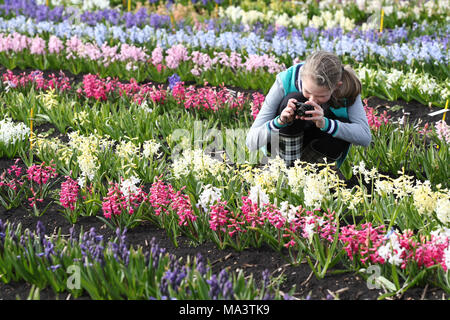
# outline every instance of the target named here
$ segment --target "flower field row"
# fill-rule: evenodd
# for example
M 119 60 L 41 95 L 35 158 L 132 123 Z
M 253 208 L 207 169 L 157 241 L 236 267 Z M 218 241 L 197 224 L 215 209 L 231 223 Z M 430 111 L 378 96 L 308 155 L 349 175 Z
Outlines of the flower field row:
M 39 288 L 50 287 L 57 293 L 68 291 L 76 297 L 87 293 L 94 299 L 245 299 L 272 299 L 289 298 L 289 294 L 280 298 L 276 280 L 271 280 L 268 274 L 263 274 L 263 284 L 259 287 L 252 278 L 245 280 L 242 272 L 236 276 L 230 274 L 224 269 L 216 275 L 200 255 L 184 264 L 153 241 L 147 251 L 126 245 L 126 231 L 116 233 L 116 238 L 107 241 L 93 228 L 77 236 L 72 228 L 68 240 L 60 235 L 47 236 L 43 224 L 38 222 L 35 230 L 22 230 L 21 225 L 11 225 L 0 220 L 0 269 L 3 281 L 24 280 Z
M 217 19 L 208 19 L 210 24 L 218 24 L 215 20 L 225 17 L 231 23 L 241 22 L 245 25 L 252 25 L 260 23 L 267 25 L 275 21 L 275 25 L 301 27 L 307 26 L 320 27 L 325 23 L 321 20 L 329 15 L 338 15 L 346 18 L 342 24 L 352 26 L 359 22 L 366 22 L 368 15 L 378 14 L 383 4 L 385 23 L 389 28 L 404 23 L 410 24 L 414 21 L 434 21 L 447 14 L 448 6 L 445 1 L 425 1 L 425 5 L 421 6 L 419 1 L 402 1 L 389 0 L 382 3 L 378 1 L 332 1 L 277 2 L 273 1 L 268 6 L 266 1 L 232 1 L 239 6 L 235 6 L 225 1 L 177 1 L 170 12 L 162 6 L 154 7 L 163 1 L 155 0 L 149 1 L 150 6 L 144 6 L 136 12 L 124 12 L 110 7 L 107 1 L 83 1 L 81 11 L 63 7 L 60 0 L 52 1 L 53 8 L 46 6 L 43 0 L 33 1 L 6 1 L 0 8 L 0 14 L 7 16 L 22 15 L 34 19 L 38 22 L 47 20 L 55 22 L 66 21 L 76 21 L 93 25 L 100 22 L 106 22 L 112 25 L 119 25 L 124 24 L 128 27 L 147 25 L 172 27 L 180 21 L 189 24 L 196 15 L 194 8 L 202 5 L 210 8 L 216 6 L 216 11 L 208 15 Z M 73 6 L 80 5 L 77 1 L 62 1 Z M 327 24 L 340 23 L 339 19 L 333 22 L 327 19 Z M 140 1 L 133 1 L 133 6 Z M 151 9 L 150 13 L 145 9 Z M 310 20 L 309 24 L 305 20 Z
M 341 56 L 349 55 L 354 61 L 374 61 L 389 65 L 392 61 L 404 61 L 410 64 L 416 61 L 427 64 L 448 64 L 448 52 L 446 35 L 440 37 L 436 34 L 431 37 L 426 31 L 420 32 L 413 38 L 405 41 L 404 31 L 400 29 L 386 32 L 386 36 L 382 37 L 374 31 L 345 33 L 338 29 L 332 29 L 325 32 L 320 32 L 316 29 L 288 33 L 284 35 L 276 33 L 267 38 L 259 36 L 254 33 L 231 31 L 216 33 L 211 30 L 188 30 L 180 29 L 175 33 L 165 29 L 157 29 L 147 26 L 141 29 L 131 29 L 116 27 L 108 27 L 102 24 L 92 27 L 75 25 L 43 23 L 36 25 L 21 18 L 16 18 L 12 20 L 1 20 L 0 29 L 10 32 L 19 32 L 35 37 L 39 34 L 56 36 L 68 39 L 75 37 L 95 42 L 99 47 L 105 43 L 130 43 L 147 46 L 147 50 L 151 50 L 158 46 L 166 49 L 177 44 L 182 44 L 194 50 L 228 50 L 242 52 L 251 55 L 269 53 L 278 57 L 289 65 L 295 58 L 304 57 L 309 51 L 320 48 L 334 51 Z M 390 40 L 383 44 L 372 39 L 395 38 L 397 33 L 400 41 Z M 445 34 L 445 27 L 441 30 Z
M 199 84 L 206 82 L 216 85 L 224 84 L 262 90 L 267 93 L 277 73 L 283 69 L 284 65 L 279 63 L 276 58 L 266 55 L 251 55 L 246 58 L 238 53 L 215 52 L 213 56 L 197 51 L 189 52 L 187 48 L 182 45 L 176 45 L 165 51 L 159 47 L 148 53 L 137 47 L 125 44 L 120 47 L 116 46 L 112 47 L 105 44 L 100 47 L 93 44 L 85 44 L 75 37 L 63 42 L 54 36 L 50 37 L 49 43 L 38 37 L 30 38 L 16 33 L 6 36 L 0 34 L 0 60 L 7 68 L 12 69 L 19 65 L 21 68 L 56 69 L 58 66 L 75 74 L 81 73 L 98 73 L 104 77 L 108 76 L 119 77 L 123 79 L 130 79 L 129 72 L 133 71 L 134 78 L 139 82 L 149 78 L 156 82 L 165 82 L 176 73 L 184 81 L 194 81 Z M 447 82 L 438 80 L 433 76 L 415 69 L 406 72 L 395 68 L 380 70 L 363 66 L 355 68 L 363 82 L 365 95 L 373 94 L 391 100 L 402 98 L 408 101 L 413 99 L 426 104 L 430 102 L 441 107 L 449 95 L 449 87 Z M 18 80 L 4 78 L 4 82 L 13 84 Z M 254 78 L 255 73 L 260 76 Z
M 450 128 L 447 120 L 415 122 L 398 119 L 369 106 L 367 98 L 372 96 L 391 101 L 402 100 L 443 107 L 449 98 L 448 67 L 448 25 L 444 17 L 449 8 L 441 1 L 428 1 L 422 6 L 406 6 L 406 1 L 385 1 L 382 8 L 388 30 L 377 29 L 383 24 L 369 21 L 380 14 L 375 4 L 364 1 L 242 1 L 238 3 L 176 1 L 169 6 L 163 1 L 148 1 L 132 13 L 105 6 L 91 12 L 65 7 L 38 5 L 33 1 L 4 1 L 0 6 L 0 63 L 3 67 L 0 86 L 0 157 L 11 164 L 0 173 L 0 212 L 10 212 L 21 209 L 37 219 L 55 211 L 75 227 L 85 216 L 98 219 L 117 235 L 107 242 L 95 229 L 76 235 L 45 234 L 41 223 L 32 231 L 4 221 L 0 213 L 0 281 L 5 283 L 23 280 L 39 288 L 50 287 L 55 293 L 68 292 L 77 297 L 88 295 L 94 299 L 289 299 L 293 292 L 280 292 L 281 280 L 264 273 L 260 283 L 247 275 L 224 270 L 214 273 L 201 256 L 182 263 L 152 242 L 150 248 L 126 246 L 125 234 L 149 223 L 163 230 L 176 247 L 182 238 L 194 245 L 213 243 L 218 250 L 231 249 L 238 251 L 268 246 L 291 265 L 307 264 L 318 279 L 324 279 L 330 271 L 356 272 L 366 278 L 370 267 L 378 267 L 377 284 L 385 291 L 381 298 L 401 295 L 414 286 L 433 285 L 450 294 L 450 210 L 449 159 Z M 318 48 L 334 52 L 354 68 L 363 85 L 362 97 L 373 140 L 367 148 L 353 146 L 339 171 L 331 164 L 309 164 L 298 161 L 290 168 L 278 157 L 267 157 L 261 151 L 249 152 L 244 140 L 277 74 Z M 69 270 L 75 270 L 81 281 L 70 286 Z
M 198 146 L 205 149 L 215 140 L 233 162 L 243 163 L 247 161 L 254 164 L 261 158 L 261 154 L 247 152 L 243 146 L 234 147 L 234 143 L 245 137 L 246 131 L 257 114 L 265 96 L 256 92 L 251 95 L 235 94 L 224 88 L 185 86 L 182 82 L 175 79 L 168 89 L 148 84 L 140 85 L 134 82 L 126 83 L 111 79 L 102 79 L 92 75 L 85 75 L 82 83 L 72 86 L 65 76 L 44 77 L 42 73 L 36 72 L 17 76 L 9 72 L 3 75 L 4 82 L 9 84 L 4 100 L 7 107 L 4 114 L 29 125 L 32 117 L 37 123 L 50 120 L 63 134 L 70 128 L 77 130 L 79 135 L 88 137 L 93 142 L 104 139 L 109 140 L 108 145 L 127 144 L 135 148 L 146 143 L 158 143 L 168 157 L 172 156 L 177 149 Z M 366 108 L 369 121 L 377 138 L 368 149 L 352 148 L 350 155 L 353 163 L 366 162 L 369 167 L 376 167 L 380 171 L 395 174 L 402 169 L 416 174 L 419 178 L 448 187 L 448 172 L 446 164 L 449 158 L 448 145 L 448 124 L 436 124 L 422 132 L 410 124 L 405 124 L 400 132 L 389 119 L 377 114 L 375 110 Z M 47 159 L 60 159 L 63 154 L 72 154 L 71 148 L 63 147 L 56 139 L 44 139 L 37 137 L 37 146 L 44 145 L 47 154 L 52 149 Z M 175 128 L 171 125 L 173 117 L 179 117 L 183 130 Z M 347 178 L 351 178 L 351 169 L 345 164 L 341 170 Z M 384 136 L 393 136 L 388 145 L 383 140 Z M 150 126 L 157 118 L 160 124 L 157 128 Z M 64 168 L 68 159 L 65 159 L 59 167 Z M 432 145 L 425 141 L 432 138 Z M 146 174 L 142 172 L 139 177 L 144 178 Z M 124 136 L 131 140 L 122 141 Z M 61 156 L 54 157 L 54 151 Z M 81 172 L 74 166 L 74 172 Z M 136 158 L 132 163 L 140 163 Z M 130 150 L 130 154 L 139 154 Z M 108 158 L 106 152 L 103 157 Z

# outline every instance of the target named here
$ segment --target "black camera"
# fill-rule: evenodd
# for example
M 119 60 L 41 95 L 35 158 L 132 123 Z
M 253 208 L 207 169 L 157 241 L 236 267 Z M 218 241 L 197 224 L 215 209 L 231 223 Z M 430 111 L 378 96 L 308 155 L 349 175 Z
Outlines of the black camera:
M 311 115 L 307 114 L 305 114 L 305 112 L 310 110 L 314 110 L 314 107 L 311 105 L 300 102 L 294 102 L 294 104 L 296 107 L 296 115 L 300 116 L 300 117 L 304 116 L 311 117 Z

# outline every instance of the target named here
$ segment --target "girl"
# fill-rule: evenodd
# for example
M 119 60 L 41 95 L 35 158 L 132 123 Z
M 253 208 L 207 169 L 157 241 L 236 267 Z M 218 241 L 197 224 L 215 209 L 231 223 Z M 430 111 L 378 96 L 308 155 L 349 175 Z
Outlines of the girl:
M 287 166 L 292 166 L 297 159 L 309 162 L 322 162 L 325 157 L 329 163 L 335 161 L 338 169 L 343 162 L 349 150 L 351 144 L 367 146 L 371 143 L 371 135 L 366 114 L 361 101 L 361 83 L 353 69 L 349 66 L 343 66 L 339 58 L 334 53 L 319 51 L 310 55 L 304 63 L 297 64 L 278 74 L 275 82 L 267 95 L 259 113 L 247 135 L 246 144 L 251 151 L 261 148 L 269 148 L 264 152 L 279 154 L 285 161 Z M 303 102 L 313 110 L 306 111 L 304 116 L 297 115 L 295 102 Z

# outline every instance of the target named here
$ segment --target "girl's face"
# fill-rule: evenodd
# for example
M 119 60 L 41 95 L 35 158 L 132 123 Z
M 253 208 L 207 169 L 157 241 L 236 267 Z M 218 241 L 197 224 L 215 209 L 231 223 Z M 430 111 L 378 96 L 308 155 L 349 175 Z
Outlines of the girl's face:
M 304 77 L 306 78 L 302 78 L 302 93 L 305 98 L 316 103 L 320 105 L 325 103 L 329 101 L 331 97 L 332 93 L 333 92 L 326 87 L 324 87 L 316 85 L 314 81 L 309 77 Z

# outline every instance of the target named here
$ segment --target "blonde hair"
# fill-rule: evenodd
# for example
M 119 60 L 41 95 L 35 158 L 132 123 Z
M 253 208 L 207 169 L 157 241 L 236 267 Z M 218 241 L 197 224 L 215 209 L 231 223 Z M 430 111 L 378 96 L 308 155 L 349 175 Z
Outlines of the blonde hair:
M 327 88 L 333 92 L 332 99 L 336 101 L 339 100 L 346 99 L 348 105 L 353 104 L 356 98 L 361 92 L 362 88 L 361 83 L 355 71 L 348 65 L 344 66 L 341 62 L 338 56 L 333 53 L 325 51 L 317 51 L 308 56 L 302 68 L 301 75 L 302 77 L 309 77 L 314 81 L 316 85 Z M 338 86 L 339 80 L 343 83 L 339 86 Z

